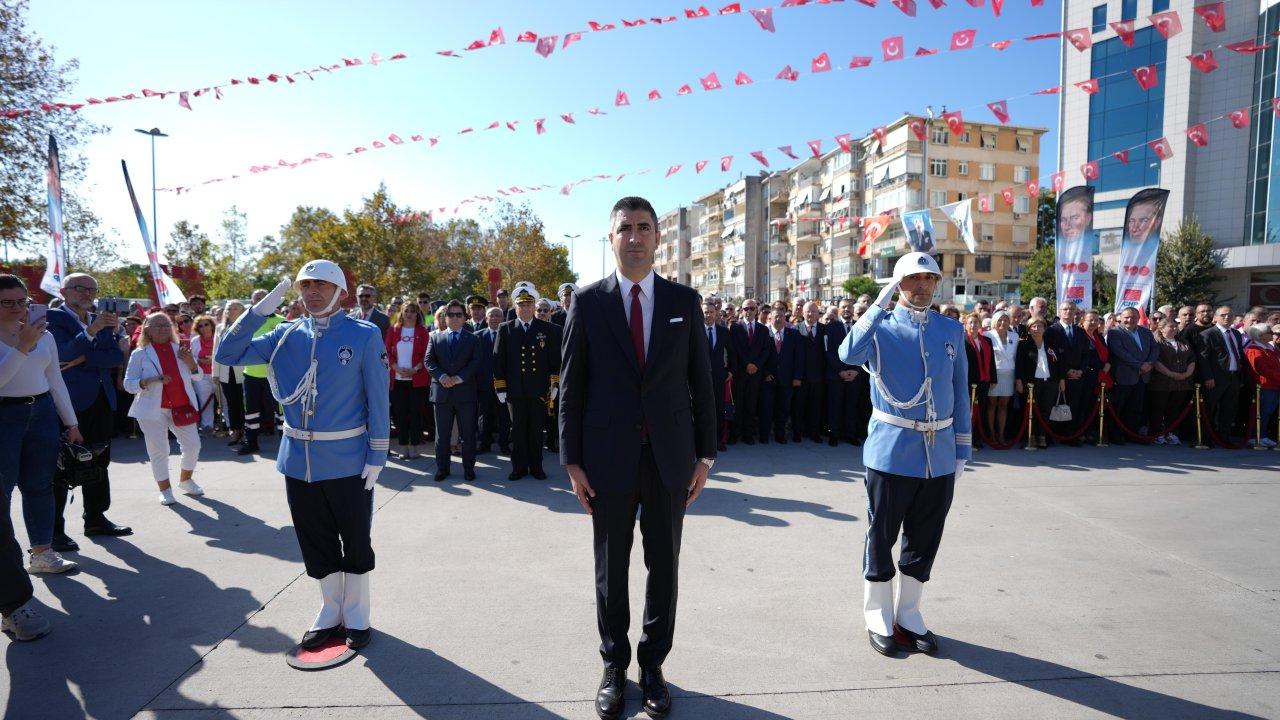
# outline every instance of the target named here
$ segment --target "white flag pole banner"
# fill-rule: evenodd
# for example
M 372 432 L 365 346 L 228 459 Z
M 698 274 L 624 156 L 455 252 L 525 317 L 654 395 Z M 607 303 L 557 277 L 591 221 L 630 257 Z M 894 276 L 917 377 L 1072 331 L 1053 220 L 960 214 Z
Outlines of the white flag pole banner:
M 49 236 L 45 254 L 45 271 L 40 283 L 40 289 L 51 296 L 61 297 L 61 288 L 66 269 L 66 259 L 64 242 L 63 207 L 60 179 L 60 161 L 54 136 L 50 132 L 48 148 L 47 185 Z
M 1135 193 L 1127 205 L 1124 230 L 1120 251 L 1120 264 L 1117 274 L 1117 288 L 1114 307 L 1116 314 L 1128 307 L 1147 308 L 1154 294 L 1156 266 L 1163 216 L 1169 191 L 1156 188 L 1146 188 Z
M 958 229 L 961 237 L 971 254 L 976 253 L 976 243 L 973 231 L 973 226 L 971 213 L 972 203 L 972 198 L 942 206 L 939 208 Z
M 1060 302 L 1069 301 L 1077 305 L 1080 310 L 1092 310 L 1093 295 L 1092 258 L 1094 243 L 1093 212 L 1094 188 L 1090 186 L 1076 186 L 1063 191 L 1058 198 L 1056 217 L 1057 232 L 1055 245 L 1056 263 L 1056 296 Z
M 186 302 L 186 297 L 174 282 L 160 266 L 157 254 L 135 194 L 128 172 L 126 163 L 122 159 L 122 168 L 126 184 L 132 205 L 136 215 L 148 258 L 151 275 L 155 288 L 158 302 L 161 306 L 178 303 Z

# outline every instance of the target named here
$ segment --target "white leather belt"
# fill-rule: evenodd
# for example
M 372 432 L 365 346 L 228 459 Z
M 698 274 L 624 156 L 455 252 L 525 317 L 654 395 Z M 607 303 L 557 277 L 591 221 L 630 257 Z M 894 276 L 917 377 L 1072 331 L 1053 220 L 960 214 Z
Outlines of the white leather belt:
M 367 431 L 366 427 L 358 427 L 345 430 L 333 431 L 321 431 L 303 430 L 284 425 L 284 435 L 291 438 L 306 441 L 330 441 L 343 440 L 364 435 Z
M 873 409 L 872 417 L 885 423 L 899 427 L 924 432 L 934 432 L 949 427 L 953 424 L 953 418 L 947 418 L 933 422 L 917 421 L 893 415 L 878 409 Z

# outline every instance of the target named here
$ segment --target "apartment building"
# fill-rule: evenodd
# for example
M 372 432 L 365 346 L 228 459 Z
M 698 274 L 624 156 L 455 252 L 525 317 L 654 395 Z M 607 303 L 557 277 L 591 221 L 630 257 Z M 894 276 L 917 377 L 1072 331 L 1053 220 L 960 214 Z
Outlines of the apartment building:
M 681 206 L 662 215 L 658 220 L 660 235 L 660 244 L 655 256 L 655 272 L 666 279 L 682 284 L 688 285 L 692 284 L 691 248 L 694 232 L 696 232 L 702 209 L 698 206 Z
M 700 215 L 691 239 L 690 262 L 691 286 L 704 295 L 722 295 L 722 242 L 724 203 L 724 189 L 718 189 L 697 199 L 696 204 L 700 209 Z

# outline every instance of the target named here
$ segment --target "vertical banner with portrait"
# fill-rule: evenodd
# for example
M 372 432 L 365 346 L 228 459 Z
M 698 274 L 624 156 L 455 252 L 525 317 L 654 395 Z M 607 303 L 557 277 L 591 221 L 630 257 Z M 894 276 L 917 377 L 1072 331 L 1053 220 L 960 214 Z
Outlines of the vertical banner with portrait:
M 47 173 L 47 200 L 49 236 L 45 254 L 46 268 L 40 284 L 41 290 L 52 296 L 61 297 L 62 281 L 66 273 L 66 256 L 64 242 L 63 207 L 60 173 L 60 163 L 57 145 L 54 136 L 50 132 L 48 140 Z
M 1169 191 L 1156 188 L 1148 188 L 1138 191 L 1130 200 L 1126 209 L 1124 230 L 1121 243 L 1115 303 L 1115 313 L 1129 307 L 1148 308 L 1154 295 L 1157 259 L 1161 228 Z
M 1093 222 L 1094 188 L 1090 186 L 1076 186 L 1063 191 L 1058 198 L 1056 216 L 1056 295 L 1059 301 L 1069 301 L 1075 303 L 1080 310 L 1092 309 L 1093 296 L 1092 257 L 1095 244 Z
M 929 209 L 901 213 L 901 221 L 911 252 L 922 252 L 930 254 L 936 254 L 938 250 L 930 215 Z

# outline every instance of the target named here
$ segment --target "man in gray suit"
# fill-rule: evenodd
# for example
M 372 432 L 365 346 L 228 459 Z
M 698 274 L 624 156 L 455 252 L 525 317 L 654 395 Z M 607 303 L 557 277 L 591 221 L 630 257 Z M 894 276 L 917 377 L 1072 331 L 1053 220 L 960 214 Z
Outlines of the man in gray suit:
M 367 321 L 377 326 L 385 342 L 389 327 L 389 316 L 377 308 L 376 304 L 378 297 L 378 290 L 370 285 L 360 285 L 357 290 L 358 307 L 350 313 L 350 317 Z
M 1146 385 L 1159 354 L 1153 334 L 1146 328 L 1138 324 L 1139 313 L 1136 308 L 1130 307 L 1122 311 L 1118 326 L 1108 331 L 1106 337 L 1114 383 L 1111 393 L 1112 402 L 1125 426 L 1136 433 L 1141 423 Z M 1125 444 L 1124 437 L 1116 423 L 1112 423 L 1110 443 L 1118 445 Z

